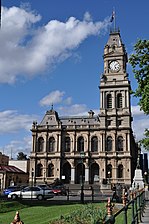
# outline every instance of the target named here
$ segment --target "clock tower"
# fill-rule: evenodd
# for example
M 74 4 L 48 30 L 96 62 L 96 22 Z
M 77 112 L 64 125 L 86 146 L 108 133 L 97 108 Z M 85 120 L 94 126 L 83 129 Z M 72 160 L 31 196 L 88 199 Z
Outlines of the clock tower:
M 116 127 L 119 122 L 117 122 L 120 117 L 121 119 L 121 124 L 125 125 L 125 127 L 131 127 L 131 118 L 130 95 L 131 86 L 130 88 L 130 82 L 128 79 L 128 75 L 126 71 L 127 59 L 127 53 L 126 53 L 124 44 L 122 42 L 119 30 L 110 33 L 108 41 L 104 49 L 104 72 L 102 75 L 99 88 L 100 88 L 100 114 L 106 117 L 101 121 L 106 123 L 106 120 L 112 116 L 111 119 L 111 125 Z
M 135 165 L 135 161 L 136 157 L 133 152 L 132 145 L 133 133 L 131 125 L 132 120 L 130 98 L 130 92 L 131 88 L 129 79 L 126 71 L 127 61 L 127 55 L 124 44 L 123 45 L 119 30 L 114 29 L 114 31 L 111 31 L 109 37 L 107 44 L 105 45 L 103 58 L 104 60 L 104 71 L 101 78 L 99 87 L 100 91 L 100 117 L 101 127 L 103 127 L 104 131 L 103 133 L 105 145 L 103 145 L 102 151 L 107 153 L 105 153 L 107 159 L 105 162 L 105 168 L 112 165 L 112 176 L 115 181 L 118 177 L 118 172 L 120 173 L 121 166 L 125 171 L 123 177 L 127 183 L 131 183 L 131 177 L 134 174 L 130 172 Z

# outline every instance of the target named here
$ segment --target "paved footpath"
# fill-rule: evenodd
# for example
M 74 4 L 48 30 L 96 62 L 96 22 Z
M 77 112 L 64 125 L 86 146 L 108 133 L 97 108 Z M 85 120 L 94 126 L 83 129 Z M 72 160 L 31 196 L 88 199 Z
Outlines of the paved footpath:
M 145 212 L 143 213 L 142 222 L 139 223 L 142 224 L 149 224 L 149 201 L 146 202 Z
M 147 198 L 144 214 L 143 212 L 142 222 L 139 223 L 142 224 L 149 224 L 149 192 L 146 192 L 146 198 Z

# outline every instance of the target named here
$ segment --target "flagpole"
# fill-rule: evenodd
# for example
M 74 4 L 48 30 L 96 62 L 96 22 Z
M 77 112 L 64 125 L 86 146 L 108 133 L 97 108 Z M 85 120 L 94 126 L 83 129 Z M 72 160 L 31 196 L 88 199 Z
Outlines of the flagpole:
M 114 33 L 116 30 L 116 17 L 115 8 L 113 8 L 114 16 Z
M 0 1 L 0 29 L 1 27 L 1 0 Z

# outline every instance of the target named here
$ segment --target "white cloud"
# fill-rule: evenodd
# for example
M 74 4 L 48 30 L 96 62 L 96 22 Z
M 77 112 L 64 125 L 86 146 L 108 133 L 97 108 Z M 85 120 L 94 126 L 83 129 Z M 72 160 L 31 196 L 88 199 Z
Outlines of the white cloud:
M 23 152 L 28 155 L 30 155 L 31 147 L 31 140 L 32 138 L 30 130 L 32 125 L 33 120 L 37 119 L 38 121 L 39 117 L 36 115 L 31 115 L 23 114 L 19 114 L 18 111 L 12 110 L 8 110 L 6 111 L 1 111 L 0 114 L 0 130 L 1 142 L 1 146 L 0 151 L 5 154 L 11 157 L 11 150 L 12 152 L 13 158 L 16 158 L 17 154 L 22 151 Z M 3 140 L 5 141 L 6 138 L 7 140 L 7 142 L 3 147 Z M 8 139 L 13 139 L 11 138 L 15 139 L 9 141 Z M 23 134 L 24 138 L 21 137 Z M 26 136 L 26 134 L 28 135 L 30 136 Z
M 92 20 L 91 16 L 89 12 L 86 12 L 84 15 L 84 20 L 87 21 L 92 21 Z
M 19 131 L 20 130 L 24 130 L 24 129 L 28 131 L 30 130 L 33 120 L 37 118 L 37 116 L 33 115 L 23 115 L 18 113 L 17 111 L 13 110 L 6 110 L 8 111 L 4 111 L 0 112 L 0 134 L 9 133 L 15 133 Z
M 63 97 L 65 93 L 66 92 L 60 92 L 59 90 L 55 90 L 57 91 L 54 91 L 50 93 L 42 99 L 41 99 L 39 103 L 40 103 L 41 106 L 51 106 L 53 104 L 61 103 L 63 99 Z
M 73 115 L 77 115 L 79 116 L 81 114 L 87 114 L 87 112 L 88 110 L 86 105 L 84 104 L 73 104 L 75 105 L 66 106 L 62 106 L 58 108 L 58 110 L 61 116 L 62 115 L 66 115 L 64 116 Z
M 136 105 L 138 106 L 132 106 L 132 107 L 133 123 L 132 123 L 135 136 L 136 136 L 137 141 L 143 138 L 144 136 L 144 131 L 147 127 L 148 129 L 149 120 L 149 116 L 145 115 L 143 111 L 140 110 L 140 106 Z
M 140 116 L 144 115 L 144 112 L 140 110 L 140 106 L 138 104 L 137 106 L 133 106 L 131 107 L 133 116 L 137 116 L 135 115 Z
M 11 158 L 12 157 L 14 159 L 16 159 L 18 154 L 18 152 L 24 152 L 24 155 L 25 153 L 28 157 L 30 155 L 32 143 L 32 139 L 31 135 L 26 137 L 25 137 L 21 140 L 17 141 L 19 140 L 14 140 L 12 141 L 2 149 L 0 149 L 0 151 Z
M 135 117 L 134 115 L 133 123 L 133 127 L 134 133 L 136 137 L 137 141 L 143 138 L 144 136 L 144 131 L 147 127 L 148 128 L 149 121 L 149 117 L 143 116 L 145 117 Z
M 68 105 L 70 105 L 72 103 L 72 99 L 73 98 L 69 97 L 68 98 L 64 100 L 64 103 Z
M 12 7 L 10 8 L 2 8 L 2 26 L 0 38 L 0 83 L 13 83 L 20 77 L 31 78 L 44 72 L 48 69 L 49 70 L 56 64 L 63 61 L 70 56 L 72 51 L 80 45 L 88 36 L 93 35 L 97 35 L 102 32 L 106 30 L 109 24 L 109 20 L 108 18 L 101 22 L 93 22 L 89 13 L 86 13 L 83 21 L 78 20 L 74 17 L 70 17 L 66 22 L 61 22 L 57 20 L 51 20 L 45 25 L 41 27 L 37 27 L 37 21 L 41 20 L 41 16 L 36 14 L 35 12 L 16 7 Z

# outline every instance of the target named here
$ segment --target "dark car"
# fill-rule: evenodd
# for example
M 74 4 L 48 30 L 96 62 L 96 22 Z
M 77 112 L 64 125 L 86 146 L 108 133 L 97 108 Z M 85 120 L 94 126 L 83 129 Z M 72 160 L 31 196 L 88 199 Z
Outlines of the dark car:
M 4 189 L 2 194 L 5 195 L 7 195 L 12 192 L 20 190 L 20 187 L 18 186 L 9 186 L 5 189 Z
M 63 185 L 58 185 L 54 186 L 53 184 L 53 186 L 51 185 L 50 187 L 54 194 L 57 195 L 67 195 L 67 190 L 65 186 Z
M 44 190 L 49 190 L 50 189 L 51 191 L 51 187 L 50 187 L 46 184 L 37 184 L 39 185 L 36 185 Z

